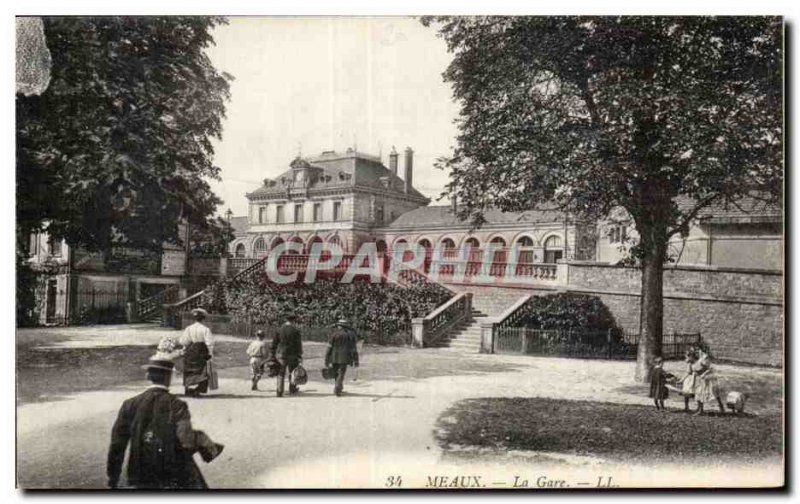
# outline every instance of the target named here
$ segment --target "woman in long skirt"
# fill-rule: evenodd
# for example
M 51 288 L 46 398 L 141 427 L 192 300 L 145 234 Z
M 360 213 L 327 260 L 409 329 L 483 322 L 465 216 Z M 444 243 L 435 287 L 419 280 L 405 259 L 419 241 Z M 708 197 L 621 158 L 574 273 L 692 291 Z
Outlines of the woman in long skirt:
M 698 350 L 698 359 L 692 365 L 692 372 L 696 375 L 694 391 L 695 399 L 698 404 L 698 409 L 695 415 L 702 415 L 704 411 L 704 404 L 715 401 L 718 403 L 721 413 L 724 413 L 725 409 L 721 398 L 717 379 L 711 366 L 710 355 L 702 348 Z
M 191 310 L 196 322 L 185 329 L 180 341 L 184 348 L 183 355 L 183 382 L 187 396 L 197 396 L 208 391 L 209 377 L 207 370 L 208 361 L 213 357 L 214 339 L 210 329 L 202 323 L 208 313 L 203 308 Z

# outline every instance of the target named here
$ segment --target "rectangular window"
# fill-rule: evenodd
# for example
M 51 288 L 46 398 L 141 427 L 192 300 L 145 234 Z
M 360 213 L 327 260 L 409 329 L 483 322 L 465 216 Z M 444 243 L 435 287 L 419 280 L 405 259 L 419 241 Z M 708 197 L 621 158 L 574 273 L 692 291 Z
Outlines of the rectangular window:
M 314 203 L 313 206 L 313 218 L 314 222 L 321 222 L 322 220 L 322 204 L 320 203 Z
M 284 206 L 282 205 L 277 205 L 276 208 L 276 223 L 277 223 L 281 224 L 285 222 L 284 211 Z
M 611 228 L 609 235 L 609 239 L 610 243 L 621 243 L 627 240 L 627 226 L 615 226 Z
M 55 239 L 51 237 L 49 240 L 50 255 L 58 257 L 62 255 L 62 245 L 61 240 Z
M 258 224 L 262 224 L 266 223 L 266 214 L 267 208 L 265 207 L 259 207 L 258 216 Z
M 340 221 L 342 218 L 342 202 L 340 201 L 337 201 L 333 202 L 333 220 L 336 221 Z
M 303 204 L 296 204 L 294 207 L 294 222 L 299 223 L 303 222 L 304 220 L 303 209 Z
M 384 222 L 384 208 L 382 204 L 377 204 L 376 207 L 375 220 L 377 225 L 382 225 Z
M 29 255 L 33 256 L 38 254 L 38 250 L 39 234 L 35 232 L 30 235 L 29 251 L 28 249 Z

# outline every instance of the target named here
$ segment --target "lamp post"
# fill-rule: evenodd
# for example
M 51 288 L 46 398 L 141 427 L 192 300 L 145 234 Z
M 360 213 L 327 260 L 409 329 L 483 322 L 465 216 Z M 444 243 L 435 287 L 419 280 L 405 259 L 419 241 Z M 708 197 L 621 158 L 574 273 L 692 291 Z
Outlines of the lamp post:
M 225 213 L 226 218 L 229 223 L 231 221 L 233 214 L 232 210 L 229 207 Z

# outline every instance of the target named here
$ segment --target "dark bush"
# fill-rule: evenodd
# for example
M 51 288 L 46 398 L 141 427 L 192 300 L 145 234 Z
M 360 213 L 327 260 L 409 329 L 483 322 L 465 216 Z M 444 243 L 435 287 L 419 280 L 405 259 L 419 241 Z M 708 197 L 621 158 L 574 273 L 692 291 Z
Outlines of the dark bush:
M 564 293 L 533 297 L 522 309 L 522 315 L 515 325 L 536 329 L 559 330 L 557 339 L 553 344 L 574 344 L 578 346 L 603 346 L 608 344 L 608 332 L 611 331 L 612 343 L 617 346 L 621 345 L 622 333 L 609 309 L 600 298 L 593 296 Z
M 201 305 L 212 313 L 229 314 L 234 320 L 245 321 L 264 329 L 278 326 L 283 323 L 289 313 L 294 313 L 300 326 L 307 328 L 308 339 L 314 340 L 315 328 L 319 329 L 319 340 L 326 340 L 329 329 L 339 318 L 346 318 L 362 339 L 370 343 L 385 344 L 410 344 L 411 318 L 423 317 L 448 300 L 451 294 L 437 285 L 420 281 L 411 282 L 404 286 L 388 283 L 372 283 L 362 278 L 349 283 L 340 283 L 338 276 L 320 274 L 315 282 L 307 284 L 300 280 L 287 284 L 275 284 L 263 271 L 246 280 L 218 282 L 206 289 Z

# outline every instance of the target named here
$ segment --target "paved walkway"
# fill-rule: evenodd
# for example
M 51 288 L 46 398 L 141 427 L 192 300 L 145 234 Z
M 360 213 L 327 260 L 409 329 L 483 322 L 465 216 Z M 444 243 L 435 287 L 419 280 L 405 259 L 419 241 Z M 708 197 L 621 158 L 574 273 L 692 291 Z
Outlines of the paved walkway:
M 365 354 L 358 375 L 349 369 L 345 397 L 331 396 L 332 383 L 322 381 L 318 373 L 323 361 L 318 357 L 305 360 L 312 378 L 298 396 L 276 398 L 270 379 L 261 383 L 265 391 L 250 392 L 244 356 L 242 366 L 221 370 L 220 390 L 210 397 L 187 399 L 195 427 L 206 431 L 212 438 L 226 445 L 223 455 L 211 464 L 199 464 L 210 486 L 216 488 L 385 487 L 390 476 L 401 476 L 403 487 L 425 487 L 428 476 L 480 474 L 483 481 L 513 482 L 512 474 L 530 475 L 547 467 L 549 477 L 565 475 L 592 479 L 611 470 L 627 483 L 652 481 L 652 468 L 614 467 L 602 460 L 549 454 L 512 454 L 508 461 L 478 458 L 473 465 L 445 460 L 434 439 L 434 423 L 445 409 L 460 399 L 476 397 L 523 397 L 534 396 L 640 404 L 650 403 L 632 381 L 633 363 L 510 356 L 464 354 L 434 350 L 389 349 L 379 353 Z M 82 392 L 54 401 L 34 402 L 18 406 L 18 473 L 21 486 L 29 488 L 99 488 L 105 485 L 105 459 L 110 429 L 121 401 L 141 391 L 146 383 L 137 381 L 109 390 Z M 156 342 L 158 330 L 129 328 L 97 334 L 90 330 L 56 331 L 60 344 L 131 344 L 132 340 Z M 694 471 L 676 471 L 677 479 L 688 484 L 707 485 L 709 479 Z M 724 473 L 727 478 L 765 477 L 752 471 L 733 468 Z M 46 345 L 46 335 L 22 332 L 21 341 Z M 751 372 L 779 375 L 781 371 L 756 369 Z M 720 372 L 740 372 L 733 367 L 719 366 Z

